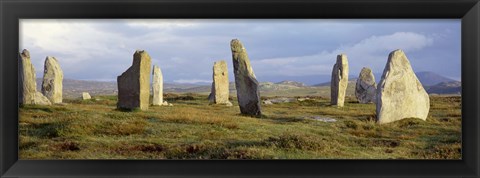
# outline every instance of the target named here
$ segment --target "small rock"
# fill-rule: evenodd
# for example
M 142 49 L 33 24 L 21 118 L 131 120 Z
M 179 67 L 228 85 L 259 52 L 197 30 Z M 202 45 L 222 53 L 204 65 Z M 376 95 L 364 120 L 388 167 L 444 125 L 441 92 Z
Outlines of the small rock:
M 280 98 L 270 99 L 271 102 L 275 104 L 280 103 L 285 103 L 294 102 L 298 100 L 294 98 L 287 98 L 284 97 Z
M 263 104 L 268 105 L 274 104 L 269 100 L 265 100 L 264 99 Z
M 338 120 L 331 118 L 319 116 L 307 116 L 303 118 L 306 119 L 310 119 L 323 122 L 335 122 Z
M 91 97 L 89 93 L 87 92 L 82 92 L 82 100 L 87 100 L 91 99 Z

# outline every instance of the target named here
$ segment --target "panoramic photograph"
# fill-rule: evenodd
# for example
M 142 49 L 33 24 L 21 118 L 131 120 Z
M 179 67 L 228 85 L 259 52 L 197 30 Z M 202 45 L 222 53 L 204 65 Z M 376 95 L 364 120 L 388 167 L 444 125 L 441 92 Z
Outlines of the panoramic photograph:
M 19 159 L 28 160 L 85 159 L 203 159 L 425 159 L 462 160 L 461 49 L 461 19 L 220 19 L 19 19 L 18 79 L 19 129 Z

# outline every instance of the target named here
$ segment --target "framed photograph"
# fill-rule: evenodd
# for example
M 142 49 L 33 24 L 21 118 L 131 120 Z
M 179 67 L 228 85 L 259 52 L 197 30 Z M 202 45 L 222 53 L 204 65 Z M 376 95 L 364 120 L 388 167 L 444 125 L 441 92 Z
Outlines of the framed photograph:
M 5 0 L 0 3 L 1 36 L 0 111 L 0 177 L 102 177 L 106 176 L 145 177 L 432 177 L 479 177 L 479 82 L 480 5 L 478 0 L 376 1 L 325 1 L 321 0 L 295 1 L 274 0 L 268 1 L 245 1 L 213 0 L 197 1 L 65 0 L 13 1 Z

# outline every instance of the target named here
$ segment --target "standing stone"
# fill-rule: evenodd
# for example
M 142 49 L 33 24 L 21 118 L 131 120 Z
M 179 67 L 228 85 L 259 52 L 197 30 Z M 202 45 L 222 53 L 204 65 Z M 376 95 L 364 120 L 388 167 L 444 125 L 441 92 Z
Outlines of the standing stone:
M 337 60 L 335 65 L 333 66 L 331 82 L 331 105 L 335 105 L 338 107 L 343 107 L 348 83 L 348 72 L 349 72 L 347 56 L 344 54 L 339 54 L 341 55 L 337 55 Z
M 152 85 L 153 98 L 152 105 L 157 106 L 164 105 L 168 105 L 168 103 L 164 103 L 163 98 L 163 76 L 161 70 L 159 66 L 154 65 L 153 68 L 153 81 Z
M 18 57 L 19 63 L 19 100 L 20 104 L 35 104 L 36 86 L 36 76 L 34 67 L 31 62 L 30 57 L 29 51 L 25 49 L 24 49 L 21 54 L 20 52 Z
M 374 76 L 371 70 L 371 69 L 364 67 L 361 71 L 358 78 L 357 78 L 355 91 L 355 95 L 359 103 L 366 103 L 377 102 L 375 101 L 376 89 L 376 84 Z
M 377 102 L 376 106 L 377 118 L 377 123 L 382 124 L 391 122 L 407 118 L 418 118 L 424 120 L 427 118 L 430 106 L 429 96 L 416 76 L 405 54 L 402 50 L 395 50 L 389 54 L 389 57 L 382 76 L 377 88 L 377 94 L 376 98 Z
M 87 92 L 82 92 L 82 100 L 87 100 L 91 99 L 91 97 L 89 93 Z
M 19 103 L 22 104 L 46 105 L 51 105 L 51 103 L 41 92 L 37 92 L 36 83 L 36 76 L 34 67 L 31 62 L 30 55 L 28 50 L 24 49 L 20 55 L 19 53 L 19 83 L 18 81 L 19 87 Z
M 229 87 L 228 72 L 227 65 L 226 61 L 222 60 L 221 61 L 215 62 L 213 68 L 213 80 L 212 84 L 210 97 L 209 99 L 211 103 L 218 104 L 223 104 L 231 106 L 231 104 L 229 101 Z
M 233 63 L 234 68 L 235 84 L 237 95 L 238 103 L 242 114 L 250 115 L 255 116 L 261 116 L 261 103 L 259 91 L 259 84 L 255 76 L 248 57 L 246 50 L 240 41 L 236 39 L 231 41 L 231 47 Z
M 143 50 L 137 50 L 133 56 L 133 61 L 132 66 L 119 76 L 117 77 L 118 93 L 118 97 L 117 108 L 122 109 L 127 109 L 131 110 L 134 109 L 147 110 L 149 106 L 150 88 L 151 59 L 147 52 Z
M 42 93 L 53 103 L 62 103 L 63 97 L 62 99 L 63 83 L 63 72 L 56 58 L 54 57 L 47 56 L 44 66 L 44 73 L 42 85 Z

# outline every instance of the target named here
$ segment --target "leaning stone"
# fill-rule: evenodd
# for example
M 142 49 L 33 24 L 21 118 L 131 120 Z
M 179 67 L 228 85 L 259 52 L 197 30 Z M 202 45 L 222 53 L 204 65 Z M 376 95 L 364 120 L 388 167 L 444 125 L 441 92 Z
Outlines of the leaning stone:
M 346 91 L 348 83 L 348 76 L 349 70 L 347 56 L 344 54 L 339 54 L 341 55 L 337 55 L 337 60 L 335 65 L 333 66 L 331 84 L 331 105 L 335 105 L 339 107 L 343 107 L 345 99 Z
M 36 76 L 34 67 L 31 62 L 30 58 L 30 54 L 28 50 L 24 49 L 18 56 L 19 64 L 19 80 L 18 84 L 19 92 L 19 96 L 18 94 L 20 104 L 35 104 L 36 92 Z
M 153 98 L 152 105 L 157 106 L 159 106 L 163 104 L 163 76 L 160 67 L 159 67 L 155 65 L 153 67 L 153 81 L 152 86 Z
M 429 112 L 430 106 L 429 96 L 416 76 L 405 53 L 401 50 L 395 50 L 389 54 L 389 57 L 382 76 L 377 88 L 376 105 L 377 123 L 382 124 L 388 123 L 407 118 L 418 118 L 426 121 Z
M 91 99 L 91 97 L 89 93 L 87 92 L 82 92 L 82 100 L 87 100 Z
M 229 85 L 228 74 L 227 63 L 223 60 L 214 63 L 213 70 L 213 75 L 212 79 L 213 79 L 211 90 L 211 94 L 209 96 L 209 100 L 211 103 L 218 104 L 223 104 L 227 105 L 231 104 L 229 100 Z
M 47 56 L 46 61 L 45 59 L 44 73 L 42 85 L 42 93 L 53 103 L 62 103 L 63 97 L 63 72 L 56 58 L 54 57 Z
M 361 71 L 358 78 L 357 78 L 355 90 L 355 95 L 359 103 L 369 103 L 376 102 L 375 96 L 376 94 L 376 84 L 374 76 L 371 70 L 371 69 L 364 67 Z
M 235 85 L 237 93 L 237 98 L 241 113 L 244 114 L 254 116 L 261 116 L 261 103 L 259 89 L 259 84 L 255 76 L 248 57 L 246 50 L 243 45 L 239 40 L 235 39 L 231 41 L 231 47 L 233 63 L 235 79 Z
M 118 93 L 118 97 L 117 108 L 122 109 L 126 109 L 131 110 L 133 109 L 148 110 L 149 105 L 150 89 L 151 58 L 146 51 L 142 50 L 137 50 L 133 56 L 133 62 L 131 67 L 129 68 L 121 75 L 117 77 Z

